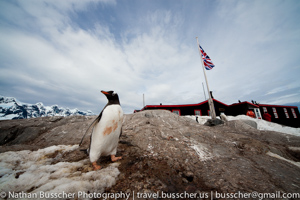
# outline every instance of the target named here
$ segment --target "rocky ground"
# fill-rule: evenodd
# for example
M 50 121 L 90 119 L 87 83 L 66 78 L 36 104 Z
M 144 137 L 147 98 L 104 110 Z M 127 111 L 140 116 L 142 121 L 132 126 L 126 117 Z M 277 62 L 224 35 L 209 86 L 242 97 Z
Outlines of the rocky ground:
M 123 132 L 119 144 L 117 156 L 122 156 L 119 167 L 120 174 L 114 186 L 106 188 L 106 192 L 131 192 L 154 193 L 159 192 L 172 193 L 189 192 L 187 193 L 205 192 L 209 193 L 214 192 L 232 193 L 239 192 L 270 192 L 295 193 L 300 191 L 300 137 L 269 131 L 260 131 L 241 121 L 231 121 L 212 127 L 199 124 L 195 121 L 163 110 L 154 110 L 125 115 L 123 126 Z M 59 144 L 70 145 L 78 144 L 85 131 L 96 116 L 74 116 L 70 117 L 48 117 L 31 119 L 0 121 L 0 152 L 25 150 L 34 150 Z M 59 161 L 76 162 L 87 158 L 83 152 L 77 149 L 59 156 Z M 111 163 L 110 157 L 102 157 L 99 162 L 103 169 Z M 82 148 L 87 148 L 89 141 L 89 136 L 86 136 Z M 92 170 L 91 165 L 83 170 Z

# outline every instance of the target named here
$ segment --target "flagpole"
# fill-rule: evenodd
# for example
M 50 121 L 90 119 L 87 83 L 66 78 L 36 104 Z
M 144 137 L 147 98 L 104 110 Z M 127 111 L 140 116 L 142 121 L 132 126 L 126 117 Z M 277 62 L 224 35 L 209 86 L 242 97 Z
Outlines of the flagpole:
M 205 90 L 203 82 L 202 81 L 203 90 L 205 98 L 206 101 L 206 97 Z
M 214 105 L 210 92 L 208 83 L 206 74 L 204 65 L 203 61 L 204 63 L 201 53 L 199 45 L 200 46 L 198 39 L 198 37 L 196 37 L 198 46 L 199 53 L 201 60 L 203 70 L 206 82 L 206 84 L 208 92 L 209 97 L 208 102 L 209 106 L 212 119 L 216 119 L 216 115 L 214 107 Z

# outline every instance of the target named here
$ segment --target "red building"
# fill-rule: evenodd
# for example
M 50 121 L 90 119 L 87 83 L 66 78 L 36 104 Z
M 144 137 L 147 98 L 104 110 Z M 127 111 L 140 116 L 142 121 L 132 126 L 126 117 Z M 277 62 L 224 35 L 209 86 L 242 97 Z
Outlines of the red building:
M 280 124 L 293 127 L 300 127 L 300 117 L 298 107 L 294 106 L 271 105 L 263 104 L 256 104 L 245 101 L 246 102 L 241 102 L 228 105 L 217 100 L 213 99 L 216 115 L 218 116 L 222 113 L 233 116 L 242 115 L 246 115 L 249 110 L 254 111 L 256 118 L 261 119 L 263 114 L 267 111 L 271 116 L 271 121 Z M 147 105 L 140 110 L 136 110 L 133 112 L 140 112 L 138 111 L 148 110 L 161 109 L 168 110 L 179 115 L 195 115 L 206 116 L 210 115 L 209 105 L 207 100 L 200 103 L 194 104 L 169 105 Z
M 277 123 L 288 126 L 295 127 L 300 127 L 300 119 L 298 107 L 294 106 L 273 105 L 263 104 L 259 104 L 259 107 L 262 114 L 266 112 L 270 114 L 271 116 L 271 121 Z
M 209 105 L 208 104 L 208 100 L 205 101 L 200 103 L 194 104 L 171 105 L 146 105 L 141 111 L 145 110 L 162 109 L 168 110 L 175 113 L 179 115 L 195 115 L 206 116 L 210 115 Z M 228 110 L 228 105 L 225 104 L 215 99 L 213 99 L 216 113 L 216 115 L 220 115 L 221 112 L 225 113 L 226 110 Z

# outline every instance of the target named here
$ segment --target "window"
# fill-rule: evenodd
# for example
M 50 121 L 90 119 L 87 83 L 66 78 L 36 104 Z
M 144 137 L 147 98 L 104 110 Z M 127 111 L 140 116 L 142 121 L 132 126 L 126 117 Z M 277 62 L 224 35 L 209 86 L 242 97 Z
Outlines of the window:
M 259 108 L 254 108 L 254 113 L 255 111 L 256 118 L 261 119 L 261 114 Z
M 294 108 L 291 108 L 292 113 L 294 118 L 297 118 L 296 112 L 295 112 Z
M 197 115 L 202 116 L 201 111 L 202 110 L 194 110 L 195 115 Z
M 267 112 L 267 108 L 265 107 L 263 107 L 263 112 L 266 113 Z
M 286 116 L 286 118 L 289 118 L 289 116 L 288 112 L 286 108 L 282 108 L 284 109 L 284 112 Z
M 172 110 L 173 113 L 180 115 L 180 110 L 176 109 Z
M 278 118 L 278 115 L 275 107 L 272 108 L 275 118 Z

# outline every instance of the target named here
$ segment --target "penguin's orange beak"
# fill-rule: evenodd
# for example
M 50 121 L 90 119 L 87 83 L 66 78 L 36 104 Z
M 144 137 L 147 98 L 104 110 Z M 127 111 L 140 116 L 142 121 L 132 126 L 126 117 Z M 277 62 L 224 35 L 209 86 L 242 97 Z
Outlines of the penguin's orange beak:
M 108 95 L 109 93 L 105 91 L 102 90 L 101 93 Z

